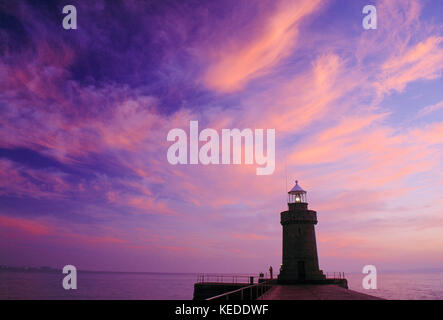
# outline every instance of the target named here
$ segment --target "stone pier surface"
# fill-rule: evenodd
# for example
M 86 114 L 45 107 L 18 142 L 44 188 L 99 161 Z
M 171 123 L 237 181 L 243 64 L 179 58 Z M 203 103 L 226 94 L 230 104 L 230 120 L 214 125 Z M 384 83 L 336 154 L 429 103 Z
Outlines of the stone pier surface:
M 260 297 L 259 300 L 384 300 L 384 299 L 343 288 L 337 285 L 307 285 L 273 285 L 273 287 Z
M 236 290 L 249 285 L 248 283 L 194 283 L 194 289 L 193 300 L 203 300 L 225 293 Z

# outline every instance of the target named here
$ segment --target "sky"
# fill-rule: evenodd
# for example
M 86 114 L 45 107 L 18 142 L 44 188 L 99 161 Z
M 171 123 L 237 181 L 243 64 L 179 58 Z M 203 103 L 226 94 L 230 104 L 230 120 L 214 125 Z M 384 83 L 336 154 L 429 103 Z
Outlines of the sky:
M 64 1 L 0 1 L 0 265 L 62 267 L 70 263 L 79 269 L 117 271 L 258 273 L 267 271 L 271 264 L 276 271 L 281 263 L 281 237 L 280 212 L 287 209 L 287 193 L 296 178 L 308 194 L 309 208 L 317 211 L 319 223 L 316 227 L 320 268 L 326 271 L 361 271 L 364 265 L 373 264 L 380 270 L 399 270 L 443 267 L 443 76 L 443 2 L 439 0 L 416 1 L 406 0 L 193 1 L 124 1 L 69 1 L 77 10 L 77 30 L 65 30 L 62 26 Z M 256 175 L 256 165 L 171 165 L 165 156 L 171 143 L 165 138 L 173 127 L 188 131 L 190 120 L 198 120 L 200 128 L 249 128 L 276 129 L 275 172 L 271 175 Z M 364 30 L 362 8 L 368 3 L 377 7 L 377 30 Z

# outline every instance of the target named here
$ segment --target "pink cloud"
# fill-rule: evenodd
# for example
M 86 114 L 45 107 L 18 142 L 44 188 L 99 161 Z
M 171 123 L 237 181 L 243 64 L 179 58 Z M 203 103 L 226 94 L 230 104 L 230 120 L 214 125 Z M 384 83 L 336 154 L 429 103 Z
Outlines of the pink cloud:
M 432 113 L 438 110 L 443 109 L 443 101 L 441 101 L 437 103 L 432 105 L 427 106 L 420 110 L 417 115 L 419 117 L 423 117 Z
M 42 236 L 47 235 L 53 232 L 53 228 L 50 226 L 41 222 L 29 219 L 11 217 L 2 215 L 0 215 L 0 226 L 5 228 L 18 230 L 23 231 L 29 234 L 37 236 Z
M 437 123 L 430 124 L 423 128 L 417 128 L 412 130 L 411 133 L 412 138 L 416 139 L 418 143 L 426 144 L 427 145 L 442 144 L 443 142 L 443 122 L 435 122 Z
M 391 90 L 402 91 L 408 83 L 419 80 L 431 80 L 440 77 L 443 69 L 443 49 L 442 45 L 443 37 L 430 36 L 430 37 L 412 47 L 407 49 L 400 53 L 394 55 L 382 65 L 382 72 L 376 85 L 380 91 L 386 92 Z
M 174 211 L 168 208 L 166 204 L 163 202 L 158 201 L 152 198 L 142 197 L 129 197 L 127 204 L 133 207 L 143 210 L 143 212 L 150 213 L 159 213 L 167 215 L 176 215 L 178 214 Z
M 253 233 L 249 233 L 247 234 L 233 234 L 234 238 L 242 240 L 267 240 L 268 238 L 268 237 L 261 235 Z
M 316 11 L 320 3 L 319 0 L 311 1 L 279 1 L 276 9 L 265 18 L 260 30 L 256 30 L 248 39 L 237 39 L 227 42 L 219 51 L 216 55 L 215 62 L 210 65 L 204 76 L 204 83 L 212 89 L 222 92 L 229 92 L 241 89 L 246 83 L 255 78 L 263 75 L 269 72 L 276 64 L 289 55 L 294 48 L 298 32 L 298 26 L 301 20 Z
M 72 240 L 80 242 L 83 244 L 90 245 L 123 245 L 127 243 L 127 240 L 111 236 L 94 236 L 82 234 L 68 233 L 61 235 L 62 241 L 67 242 L 71 242 Z
M 0 159 L 0 194 L 36 198 L 56 198 L 64 197 L 64 192 L 70 190 L 71 186 L 65 181 L 66 177 L 66 174 L 56 170 L 43 169 L 43 170 L 32 169 L 5 159 Z

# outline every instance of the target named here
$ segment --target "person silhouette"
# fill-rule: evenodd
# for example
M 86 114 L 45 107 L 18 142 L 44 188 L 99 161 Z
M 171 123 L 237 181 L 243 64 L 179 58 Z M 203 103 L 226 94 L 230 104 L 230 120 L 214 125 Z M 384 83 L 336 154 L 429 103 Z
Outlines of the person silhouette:
M 270 279 L 273 279 L 273 269 L 271 265 L 269 268 L 270 275 Z

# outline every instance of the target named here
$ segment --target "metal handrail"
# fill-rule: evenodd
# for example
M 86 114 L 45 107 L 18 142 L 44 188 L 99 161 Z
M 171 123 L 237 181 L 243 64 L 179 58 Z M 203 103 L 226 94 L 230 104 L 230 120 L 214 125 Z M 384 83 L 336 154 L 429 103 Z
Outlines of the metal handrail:
M 208 283 L 212 282 L 223 283 L 251 283 L 251 277 L 253 282 L 254 282 L 254 278 L 257 278 L 257 276 L 251 275 L 237 275 L 215 274 L 198 274 L 197 277 L 197 283 Z
M 326 272 L 326 279 L 345 279 L 345 273 L 343 272 Z M 329 276 L 332 275 L 332 277 Z
M 228 292 L 209 298 L 204 300 L 210 301 L 219 299 L 230 300 L 256 300 L 272 287 L 271 283 L 272 279 L 259 283 L 244 287 Z M 236 299 L 235 295 L 238 293 L 240 299 Z M 249 292 L 245 291 L 249 290 Z

